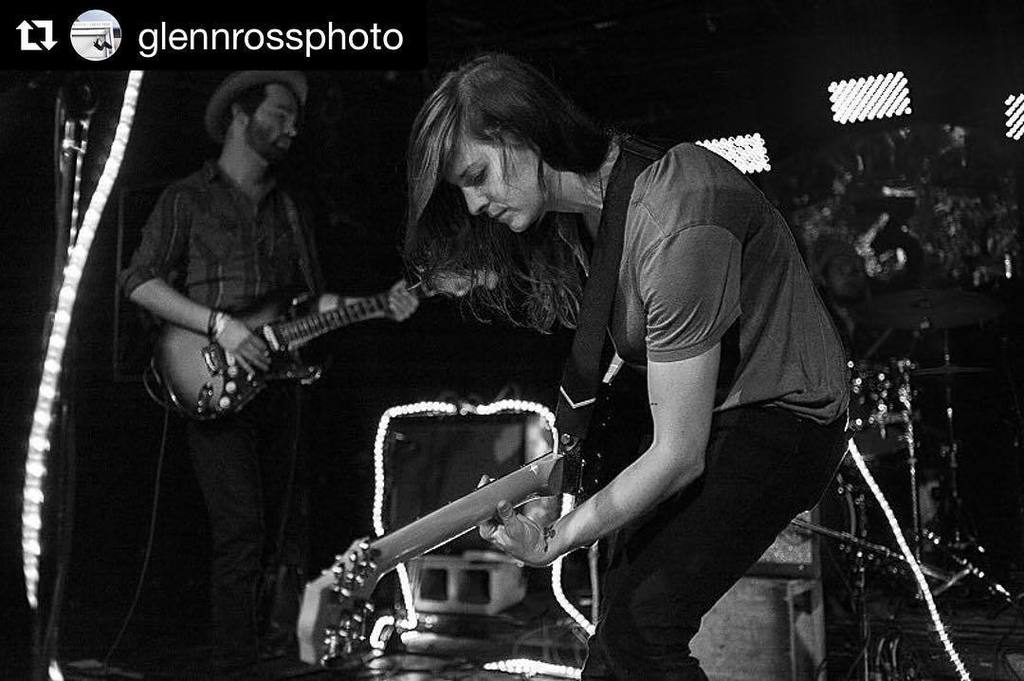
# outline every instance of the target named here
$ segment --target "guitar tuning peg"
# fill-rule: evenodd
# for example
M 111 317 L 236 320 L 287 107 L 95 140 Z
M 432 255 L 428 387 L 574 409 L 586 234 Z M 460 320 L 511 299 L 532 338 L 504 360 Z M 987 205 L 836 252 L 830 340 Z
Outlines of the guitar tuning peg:
M 374 604 L 371 602 L 367 602 L 363 604 L 363 608 L 366 614 L 370 614 L 374 612 L 375 608 Z
M 341 586 L 338 591 L 343 598 L 347 599 L 352 597 L 352 590 L 347 587 Z
M 369 541 L 365 540 L 363 540 L 359 545 L 360 550 L 364 551 L 364 552 L 370 549 L 370 545 Z

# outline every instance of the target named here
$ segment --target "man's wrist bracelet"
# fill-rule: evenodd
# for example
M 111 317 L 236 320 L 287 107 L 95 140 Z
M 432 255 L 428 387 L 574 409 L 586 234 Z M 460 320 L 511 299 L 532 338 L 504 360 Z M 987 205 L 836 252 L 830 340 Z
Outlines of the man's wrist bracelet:
M 217 341 L 222 334 L 231 318 L 225 312 L 218 311 L 215 316 L 213 326 L 212 340 Z

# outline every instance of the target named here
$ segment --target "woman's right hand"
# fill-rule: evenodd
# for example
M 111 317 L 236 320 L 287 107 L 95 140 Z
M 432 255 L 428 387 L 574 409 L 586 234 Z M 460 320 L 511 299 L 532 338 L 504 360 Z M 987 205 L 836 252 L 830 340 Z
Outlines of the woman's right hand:
M 250 374 L 254 374 L 256 369 L 265 370 L 269 368 L 269 352 L 264 341 L 252 333 L 244 323 L 234 318 L 229 318 L 225 324 L 223 329 L 216 339 L 226 352 L 230 353 L 241 366 Z

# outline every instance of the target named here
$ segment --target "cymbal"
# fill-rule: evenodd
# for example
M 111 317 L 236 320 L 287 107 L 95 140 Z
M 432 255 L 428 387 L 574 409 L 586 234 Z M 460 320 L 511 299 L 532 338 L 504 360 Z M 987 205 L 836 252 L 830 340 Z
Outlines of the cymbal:
M 955 376 L 966 376 L 990 372 L 992 369 L 985 367 L 947 365 L 932 367 L 915 369 L 910 372 L 913 377 L 944 377 L 951 378 Z
M 857 317 L 867 325 L 882 328 L 909 329 L 945 329 L 976 324 L 995 318 L 1003 311 L 1003 306 L 998 302 L 984 295 L 955 289 L 912 289 L 883 295 L 858 306 L 855 310 Z

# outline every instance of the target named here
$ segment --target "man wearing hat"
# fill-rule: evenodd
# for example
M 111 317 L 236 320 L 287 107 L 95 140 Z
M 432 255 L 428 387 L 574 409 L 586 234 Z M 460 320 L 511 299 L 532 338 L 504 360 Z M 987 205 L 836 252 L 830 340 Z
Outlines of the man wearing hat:
M 294 71 L 242 71 L 228 75 L 210 98 L 205 113 L 206 132 L 223 147 L 218 158 L 165 190 L 145 225 L 140 246 L 119 279 L 127 297 L 164 320 L 208 336 L 236 357 L 242 369 L 251 372 L 268 368 L 268 347 L 235 315 L 264 301 L 286 299 L 305 292 L 318 296 L 321 310 L 338 304 L 339 296 L 325 293 L 310 228 L 303 222 L 293 200 L 276 182 L 274 169 L 286 156 L 299 129 L 308 89 L 304 74 Z M 305 561 L 306 484 L 302 459 L 299 386 L 275 381 L 241 411 L 210 421 L 188 421 L 188 446 L 209 513 L 213 548 L 212 571 L 212 609 L 215 646 L 213 664 L 218 678 L 258 678 L 260 659 L 291 652 Z M 393 316 L 401 321 L 411 314 L 419 303 L 400 281 L 388 293 Z

